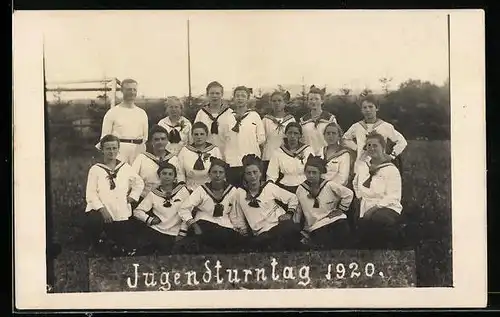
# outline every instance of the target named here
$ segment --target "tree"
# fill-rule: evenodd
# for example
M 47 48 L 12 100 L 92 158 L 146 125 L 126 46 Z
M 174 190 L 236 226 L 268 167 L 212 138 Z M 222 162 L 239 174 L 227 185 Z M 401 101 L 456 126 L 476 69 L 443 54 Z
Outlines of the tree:
M 391 78 L 383 77 L 379 79 L 379 81 L 381 84 L 382 88 L 385 93 L 385 95 L 388 95 L 389 91 L 390 82 L 391 82 L 393 78 Z

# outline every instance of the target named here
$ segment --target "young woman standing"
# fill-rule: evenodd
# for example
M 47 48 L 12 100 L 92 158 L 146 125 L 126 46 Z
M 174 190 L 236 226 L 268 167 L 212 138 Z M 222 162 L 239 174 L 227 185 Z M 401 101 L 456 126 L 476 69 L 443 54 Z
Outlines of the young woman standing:
M 283 143 L 283 139 L 285 138 L 285 128 L 289 122 L 297 122 L 293 116 L 285 111 L 286 102 L 290 99 L 290 93 L 288 92 L 275 91 L 270 96 L 273 112 L 264 116 L 262 120 L 264 127 L 266 138 L 263 148 L 262 158 L 263 162 L 263 172 L 265 176 L 271 158 Z
M 225 146 L 224 155 L 226 161 L 230 166 L 228 180 L 233 186 L 242 187 L 243 175 L 242 158 L 248 154 L 253 154 L 259 157 L 261 156 L 261 147 L 266 139 L 264 127 L 260 116 L 256 111 L 248 109 L 248 102 L 250 95 L 250 90 L 243 86 L 235 87 L 234 94 L 234 111 L 229 126 L 225 126 L 222 132 L 224 137 L 224 142 Z
M 304 143 L 312 147 L 314 153 L 319 152 L 323 147 L 327 145 L 324 136 L 324 130 L 327 125 L 332 122 L 337 122 L 334 115 L 322 109 L 324 99 L 325 89 L 319 89 L 312 85 L 308 94 L 308 100 L 307 104 L 310 111 L 300 119 L 300 123 L 302 126 Z

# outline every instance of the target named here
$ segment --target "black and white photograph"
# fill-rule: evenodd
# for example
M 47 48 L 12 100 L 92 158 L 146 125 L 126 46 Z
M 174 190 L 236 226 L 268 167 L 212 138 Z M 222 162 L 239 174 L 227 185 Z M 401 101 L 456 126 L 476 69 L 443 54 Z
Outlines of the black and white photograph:
M 14 218 L 16 306 L 20 308 L 100 309 L 302 308 L 479 307 L 486 306 L 486 220 L 484 67 L 484 12 L 479 10 L 204 11 L 57 11 L 17 12 L 14 16 L 14 117 L 15 189 Z

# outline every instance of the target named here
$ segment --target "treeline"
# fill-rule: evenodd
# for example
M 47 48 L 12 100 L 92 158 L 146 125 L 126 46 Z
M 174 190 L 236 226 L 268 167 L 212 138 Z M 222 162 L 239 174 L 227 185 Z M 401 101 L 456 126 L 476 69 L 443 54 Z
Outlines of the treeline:
M 379 117 L 392 123 L 407 139 L 442 140 L 450 140 L 450 110 L 449 89 L 448 82 L 441 86 L 426 82 L 410 79 L 399 86 L 397 90 L 390 91 L 386 89 L 384 93 L 375 95 L 380 106 Z M 58 104 L 49 106 L 48 124 L 51 139 L 66 141 L 72 143 L 79 138 L 93 139 L 97 140 L 100 134 L 100 126 L 105 113 L 109 108 L 109 101 L 101 95 L 97 100 L 85 105 L 69 102 L 58 102 Z M 353 95 L 349 89 L 343 89 L 325 94 L 324 109 L 336 115 L 338 122 L 344 130 L 362 118 L 360 113 L 359 102 L 362 97 L 373 93 L 367 88 L 358 95 Z M 139 99 L 136 104 L 147 111 L 150 125 L 157 123 L 166 114 L 162 99 Z M 299 118 L 307 112 L 306 89 L 303 93 L 293 96 L 287 106 L 288 112 Z M 184 116 L 193 121 L 197 112 L 206 100 L 200 97 L 189 100 L 184 97 Z M 271 112 L 270 97 L 271 91 L 257 98 L 252 98 L 250 106 L 263 115 Z M 278 85 L 277 90 L 284 89 Z

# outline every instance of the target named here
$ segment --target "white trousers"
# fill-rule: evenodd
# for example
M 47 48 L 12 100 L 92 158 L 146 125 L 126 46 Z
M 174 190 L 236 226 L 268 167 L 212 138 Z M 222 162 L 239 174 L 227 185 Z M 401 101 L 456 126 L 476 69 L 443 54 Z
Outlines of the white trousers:
M 119 151 L 118 156 L 117 158 L 121 161 L 126 162 L 130 165 L 132 165 L 137 156 L 141 153 L 145 152 L 146 148 L 145 144 L 136 144 L 130 143 L 120 142 L 120 147 Z

